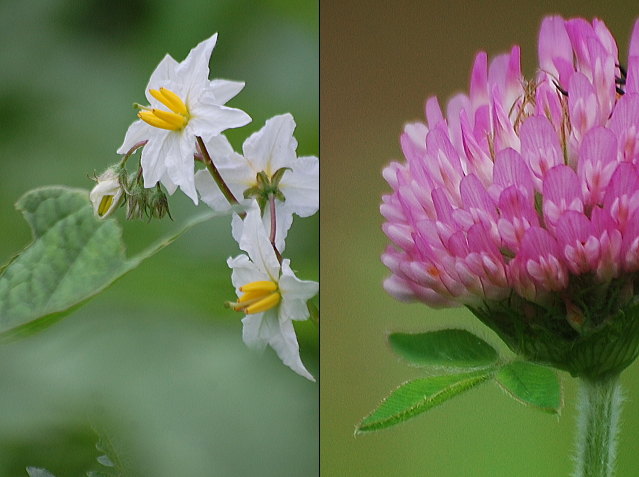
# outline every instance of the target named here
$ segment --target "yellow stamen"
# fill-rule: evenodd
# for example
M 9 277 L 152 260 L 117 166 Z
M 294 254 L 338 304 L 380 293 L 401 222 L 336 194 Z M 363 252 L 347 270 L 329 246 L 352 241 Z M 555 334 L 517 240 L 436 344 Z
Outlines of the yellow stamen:
M 149 90 L 150 94 L 168 108 L 175 113 L 180 114 L 186 116 L 188 111 L 184 103 L 176 94 L 171 91 L 162 87 L 158 90 Z
M 253 292 L 248 292 L 244 294 L 238 298 L 237 303 L 246 306 L 249 304 L 264 298 L 267 294 L 260 291 Z
M 174 131 L 182 129 L 188 122 L 189 118 L 188 109 L 182 100 L 174 93 L 164 88 L 159 88 L 159 90 L 151 89 L 148 92 L 163 105 L 167 107 L 170 111 L 166 111 L 158 109 L 153 109 L 136 104 L 134 106 L 138 109 L 143 110 L 138 113 L 138 117 L 153 127 Z
M 281 296 L 279 292 L 277 283 L 269 281 L 256 281 L 239 287 L 239 291 L 243 293 L 236 302 L 228 302 L 224 305 L 231 308 L 235 311 L 242 312 L 248 314 L 262 312 L 274 307 L 280 302 Z
M 244 310 L 246 314 L 250 314 L 263 312 L 276 306 L 280 301 L 280 293 L 274 292 L 269 295 L 261 300 L 245 308 Z
M 112 195 L 106 195 L 104 196 L 103 196 L 100 203 L 98 207 L 98 216 L 100 217 L 104 216 L 109 209 L 113 201 L 114 196 Z
M 138 113 L 138 117 L 150 125 L 154 127 L 169 130 L 175 130 L 175 127 L 171 124 L 163 120 L 156 116 L 150 111 L 141 111 Z
M 152 114 L 156 116 L 162 120 L 173 126 L 175 130 L 180 129 L 184 126 L 187 121 L 186 117 L 176 113 L 170 112 L 165 111 L 157 109 L 153 109 Z
M 263 292 L 274 292 L 277 288 L 277 284 L 271 281 L 257 281 L 245 285 L 240 287 L 238 291 L 245 292 L 254 292 L 258 291 Z

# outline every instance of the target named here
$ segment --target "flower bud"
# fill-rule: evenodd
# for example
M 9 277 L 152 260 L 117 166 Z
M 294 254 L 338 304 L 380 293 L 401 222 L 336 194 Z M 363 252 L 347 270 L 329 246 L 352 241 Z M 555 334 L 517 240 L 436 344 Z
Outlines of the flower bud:
M 101 219 L 107 218 L 120 206 L 124 198 L 124 191 L 120 181 L 120 173 L 113 168 L 109 168 L 99 176 L 95 178 L 97 184 L 90 193 L 90 199 L 93 205 L 94 214 Z
M 155 188 L 151 189 L 149 195 L 149 212 L 148 210 L 149 221 L 153 218 L 161 219 L 167 214 L 171 220 L 173 220 L 170 213 L 169 209 L 168 200 L 166 195 L 161 188 L 160 184 L 158 183 Z

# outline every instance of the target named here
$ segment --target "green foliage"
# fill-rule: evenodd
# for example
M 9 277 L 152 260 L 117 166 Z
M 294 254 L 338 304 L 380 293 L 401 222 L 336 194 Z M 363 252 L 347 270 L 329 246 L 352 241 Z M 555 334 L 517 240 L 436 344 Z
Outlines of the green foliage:
M 382 429 L 405 421 L 434 407 L 474 387 L 492 377 L 495 372 L 495 368 L 487 368 L 482 370 L 459 374 L 447 374 L 409 381 L 403 384 L 389 395 L 372 414 L 364 418 L 356 430 L 356 434 Z
M 57 187 L 48 187 L 30 191 L 19 200 L 16 206 L 22 213 L 32 230 L 33 242 L 21 253 L 0 270 L 0 341 L 29 336 L 50 326 L 68 315 L 129 271 L 137 267 L 141 261 L 151 256 L 173 241 L 190 227 L 216 215 L 212 212 L 199 216 L 185 224 L 174 234 L 164 239 L 132 258 L 126 258 L 121 228 L 115 219 L 100 220 L 94 217 L 93 210 L 86 191 Z
M 525 361 L 507 361 L 500 358 L 497 350 L 480 338 L 465 330 L 447 329 L 438 331 L 415 334 L 395 333 L 388 335 L 389 343 L 394 352 L 410 364 L 434 369 L 438 371 L 437 375 L 406 382 L 390 394 L 371 414 L 364 418 L 356 430 L 356 434 L 382 429 L 405 421 L 431 409 L 440 404 L 491 379 L 495 379 L 513 398 L 522 403 L 550 413 L 559 413 L 563 402 L 560 382 L 557 375 L 552 369 Z
M 559 413 L 563 403 L 561 387 L 557 373 L 550 368 L 523 361 L 513 361 L 502 366 L 495 378 L 498 383 L 514 398 L 520 402 L 550 413 Z
M 408 363 L 418 366 L 442 366 L 462 368 L 476 367 L 493 365 L 498 361 L 499 357 L 497 350 L 480 338 L 465 330 L 457 329 L 445 329 L 437 331 L 416 334 L 396 333 L 390 334 L 388 338 L 389 343 L 394 352 Z

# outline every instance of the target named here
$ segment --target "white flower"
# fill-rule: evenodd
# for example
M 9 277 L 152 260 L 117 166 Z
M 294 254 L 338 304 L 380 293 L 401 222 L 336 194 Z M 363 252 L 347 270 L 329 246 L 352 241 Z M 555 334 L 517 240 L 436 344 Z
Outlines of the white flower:
M 243 144 L 243 155 L 234 152 L 224 137 L 219 135 L 211 145 L 210 155 L 220 174 L 231 191 L 240 203 L 249 206 L 253 198 L 244 199 L 244 191 L 257 186 L 257 173 L 264 172 L 270 180 L 279 169 L 288 168 L 283 174 L 278 187 L 286 200 L 275 200 L 276 220 L 276 246 L 279 252 L 283 251 L 286 236 L 295 214 L 301 217 L 312 216 L 319 209 L 319 161 L 317 157 L 296 157 L 297 142 L 293 136 L 295 122 L 290 113 L 269 118 L 261 130 L 251 135 Z M 206 169 L 195 174 L 195 182 L 202 201 L 217 211 L 227 211 L 231 207 Z M 233 218 L 233 236 L 239 242 L 242 235 L 243 221 L 235 214 Z M 270 231 L 270 210 L 267 204 L 264 212 L 263 221 L 267 231 Z
M 240 241 L 240 248 L 249 254 L 231 258 L 227 262 L 232 270 L 232 283 L 237 288 L 238 299 L 236 303 L 228 303 L 234 310 L 246 312 L 246 317 L 242 319 L 243 325 L 243 341 L 252 349 L 263 351 L 268 344 L 272 347 L 285 365 L 311 381 L 316 381 L 306 369 L 299 356 L 299 348 L 292 320 L 305 320 L 310 316 L 306 302 L 318 293 L 319 286 L 316 282 L 299 280 L 290 268 L 290 261 L 286 259 L 280 265 L 261 221 L 258 205 L 249 210 L 244 221 L 244 232 Z
M 172 195 L 178 185 L 196 204 L 198 200 L 194 182 L 194 157 L 197 135 L 206 142 L 226 129 L 244 126 L 252 119 L 243 111 L 222 106 L 243 89 L 244 83 L 224 80 L 208 80 L 209 71 L 208 63 L 217 38 L 216 34 L 195 47 L 183 62 L 179 63 L 167 54 L 152 74 L 145 93 L 150 106 L 137 114 L 140 119 L 130 126 L 118 153 L 123 154 L 139 141 L 147 140 L 141 159 L 145 188 L 151 188 L 160 180 Z
M 103 174 L 96 178 L 97 184 L 92 190 L 89 197 L 93 205 L 94 214 L 101 219 L 108 218 L 120 205 L 124 197 L 124 192 L 119 180 L 119 175 L 111 169 L 107 169 Z

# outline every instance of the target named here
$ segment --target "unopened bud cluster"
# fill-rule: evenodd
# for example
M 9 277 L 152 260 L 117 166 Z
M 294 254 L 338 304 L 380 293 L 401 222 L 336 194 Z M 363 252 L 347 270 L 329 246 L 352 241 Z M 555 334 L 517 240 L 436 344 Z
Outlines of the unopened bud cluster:
M 108 218 L 118 207 L 126 205 L 126 220 L 137 219 L 143 220 L 147 216 L 149 222 L 152 218 L 162 219 L 166 214 L 172 219 L 169 209 L 167 197 L 159 183 L 151 188 L 145 188 L 141 182 L 141 176 L 138 172 L 128 175 L 125 166 L 120 163 L 109 168 L 98 176 L 90 178 L 98 183 L 90 193 L 90 199 L 93 205 L 95 215 L 101 219 Z

